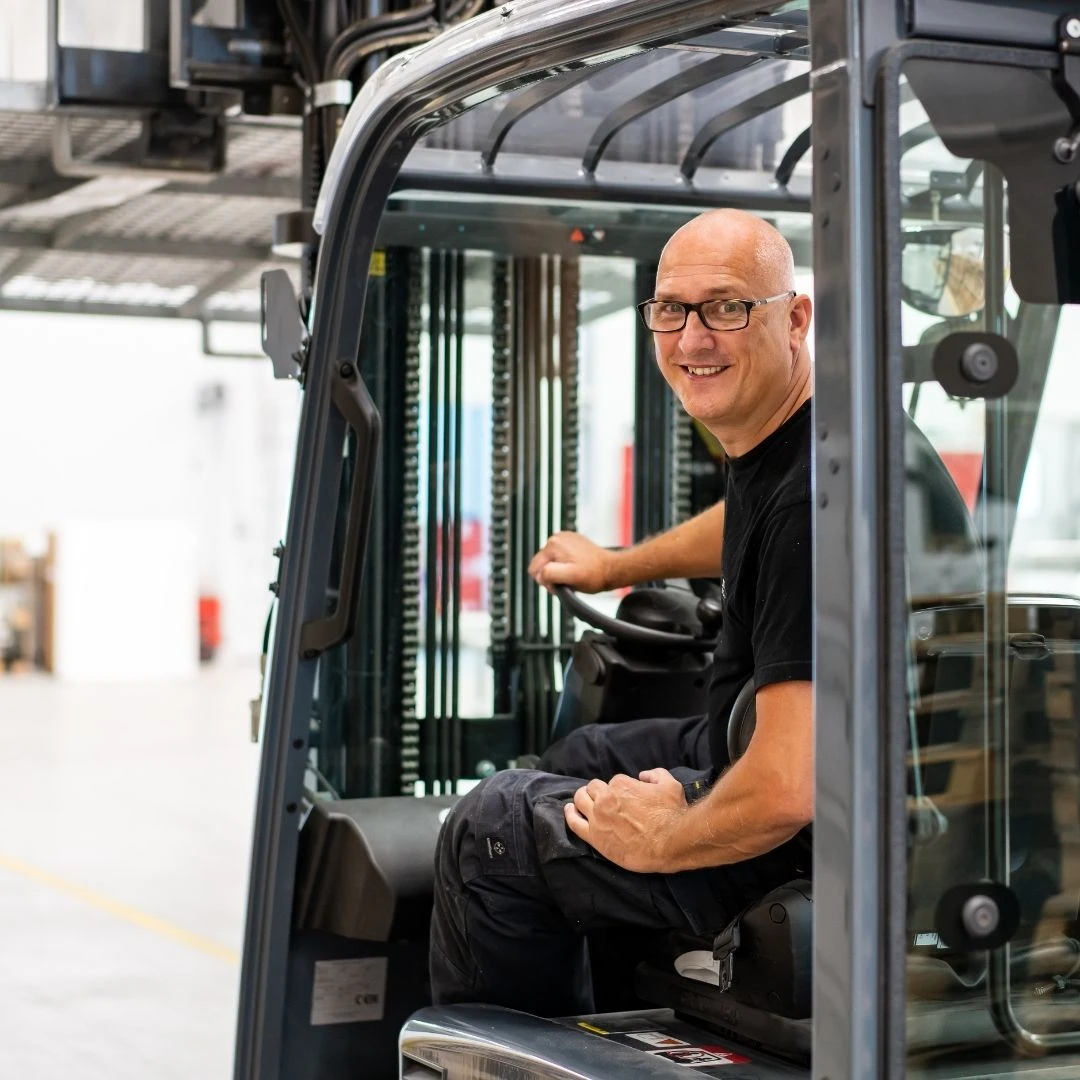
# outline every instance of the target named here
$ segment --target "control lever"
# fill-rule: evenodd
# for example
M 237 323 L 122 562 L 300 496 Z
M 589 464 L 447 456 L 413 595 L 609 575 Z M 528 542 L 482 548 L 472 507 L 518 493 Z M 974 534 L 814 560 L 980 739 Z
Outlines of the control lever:
M 723 620 L 723 608 L 718 598 L 707 596 L 700 599 L 696 607 L 695 614 L 702 627 L 702 637 L 713 639 L 718 636 Z
M 1064 17 L 1060 20 L 1058 29 L 1061 66 L 1053 75 L 1053 81 L 1059 96 L 1068 108 L 1075 123 L 1080 124 L 1080 17 L 1073 15 Z M 1071 163 L 1080 151 L 1080 126 L 1076 126 L 1069 136 L 1061 136 L 1054 141 L 1053 151 L 1056 159 L 1063 164 Z

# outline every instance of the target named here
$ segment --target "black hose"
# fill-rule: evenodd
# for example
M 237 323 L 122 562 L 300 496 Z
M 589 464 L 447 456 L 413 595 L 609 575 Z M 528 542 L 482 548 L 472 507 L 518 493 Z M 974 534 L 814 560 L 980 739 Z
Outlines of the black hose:
M 332 67 L 328 67 L 328 74 L 331 79 L 351 79 L 355 70 L 361 61 L 371 54 L 392 48 L 420 44 L 437 36 L 441 29 L 438 24 L 428 18 L 414 24 L 410 23 L 401 26 L 358 38 L 337 54 Z
M 358 20 L 341 32 L 331 44 L 327 52 L 324 69 L 328 74 L 340 69 L 339 59 L 342 53 L 356 42 L 374 34 L 397 30 L 412 23 L 430 18 L 434 12 L 434 4 L 425 4 L 384 14 L 371 19 Z
M 276 0 L 278 9 L 284 23 L 292 39 L 300 64 L 302 75 L 310 90 L 319 80 L 319 69 L 311 42 L 303 27 L 299 16 L 291 0 Z
M 394 39 L 399 34 L 409 33 L 410 39 L 402 44 L 416 44 L 428 38 L 411 36 L 426 33 L 433 38 L 443 27 L 433 20 L 436 10 L 435 4 L 423 4 L 356 22 L 338 35 L 328 50 L 324 68 L 328 78 L 350 78 L 359 60 L 381 49 L 394 47 L 400 43 Z M 486 6 L 487 0 L 458 0 L 447 9 L 447 25 L 474 16 Z

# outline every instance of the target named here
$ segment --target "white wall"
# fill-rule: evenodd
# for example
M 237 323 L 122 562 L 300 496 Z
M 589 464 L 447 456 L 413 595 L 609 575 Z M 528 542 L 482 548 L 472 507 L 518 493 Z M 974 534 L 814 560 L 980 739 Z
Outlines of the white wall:
M 110 583 L 116 611 L 109 632 L 123 634 L 132 603 L 151 613 L 153 595 L 170 597 L 175 610 L 185 610 L 176 590 L 187 589 L 193 619 L 200 591 L 221 596 L 225 655 L 257 655 L 270 596 L 266 586 L 276 570 L 271 548 L 284 535 L 299 398 L 298 386 L 272 379 L 268 360 L 204 358 L 197 325 L 191 322 L 0 312 L 0 467 L 3 471 L 0 536 L 22 536 L 40 549 L 46 532 L 71 533 L 71 550 L 103 543 L 102 536 L 175 536 L 158 561 L 164 575 L 175 570 L 171 584 L 147 582 L 148 559 L 131 557 L 132 574 Z M 80 585 L 71 579 L 67 597 L 58 597 L 57 615 L 78 609 Z M 71 658 L 72 639 L 67 625 L 56 629 Z M 158 670 L 180 670 L 160 658 L 154 662 Z M 185 535 L 193 548 L 190 561 L 183 556 Z M 72 660 L 68 669 L 83 673 L 85 664 Z M 220 401 L 216 409 L 200 408 L 208 399 Z M 122 577 L 123 559 L 111 571 Z
M 64 45 L 135 51 L 144 49 L 145 31 L 143 0 L 59 0 L 58 36 Z M 26 82 L 43 82 L 48 76 L 48 3 L 44 0 L 1 0 L 0 5 L 0 80 L 9 79 Z
M 58 529 L 54 577 L 55 592 L 54 672 L 61 680 L 84 683 L 155 682 L 187 678 L 197 673 L 198 659 L 192 644 L 198 636 L 196 547 L 194 529 L 184 521 L 112 520 L 65 521 Z

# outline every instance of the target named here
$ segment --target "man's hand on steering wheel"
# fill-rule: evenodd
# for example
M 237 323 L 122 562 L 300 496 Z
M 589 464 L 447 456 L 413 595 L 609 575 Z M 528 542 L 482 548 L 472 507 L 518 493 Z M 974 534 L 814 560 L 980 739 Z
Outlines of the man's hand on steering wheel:
M 619 584 L 611 580 L 613 552 L 599 546 L 580 533 L 572 532 L 559 532 L 550 537 L 529 564 L 528 573 L 541 585 L 551 591 L 555 585 L 566 585 L 576 590 L 587 593 L 600 592 Z

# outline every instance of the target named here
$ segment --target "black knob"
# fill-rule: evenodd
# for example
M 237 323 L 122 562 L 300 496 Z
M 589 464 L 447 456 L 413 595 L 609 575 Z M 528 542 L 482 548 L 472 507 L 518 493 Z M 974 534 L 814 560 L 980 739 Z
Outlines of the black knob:
M 961 909 L 961 918 L 964 929 L 974 939 L 985 939 L 996 931 L 1001 921 L 1001 912 L 994 898 L 981 894 L 970 896 Z
M 705 597 L 699 600 L 696 609 L 696 617 L 701 624 L 706 637 L 715 636 L 721 626 L 723 617 L 723 609 L 719 600 L 713 597 Z
M 1019 900 L 1010 888 L 999 883 L 984 880 L 950 887 L 939 897 L 934 914 L 934 928 L 943 944 L 953 949 L 966 952 L 988 951 L 999 948 L 1011 939 L 1019 928 L 1020 916 Z
M 984 342 L 977 342 L 968 346 L 961 355 L 960 364 L 962 374 L 972 382 L 980 384 L 988 382 L 998 374 L 1000 363 L 997 353 L 990 345 Z

